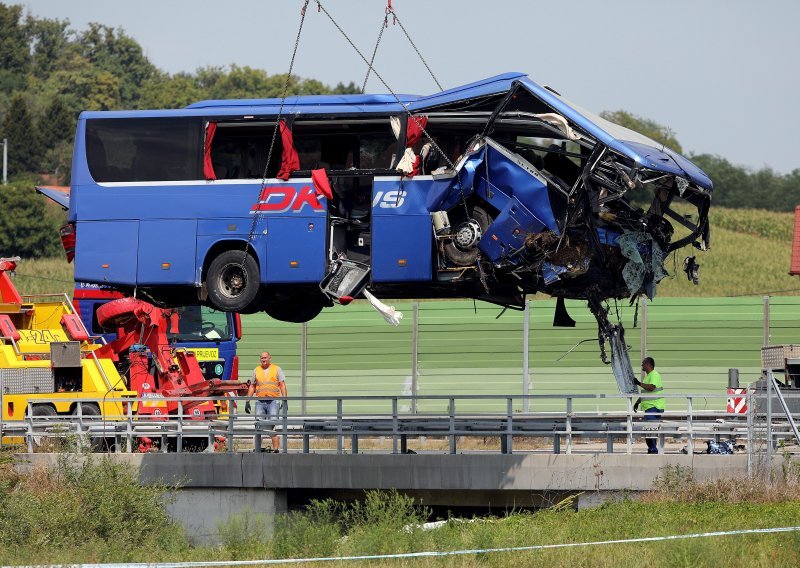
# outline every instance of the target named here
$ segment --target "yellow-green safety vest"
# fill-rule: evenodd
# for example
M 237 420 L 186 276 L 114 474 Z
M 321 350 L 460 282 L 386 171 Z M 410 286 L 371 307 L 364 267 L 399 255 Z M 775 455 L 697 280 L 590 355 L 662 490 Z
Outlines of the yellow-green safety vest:
M 644 412 L 649 409 L 654 408 L 662 411 L 665 410 L 665 399 L 662 397 L 652 397 L 653 394 L 663 392 L 663 383 L 660 375 L 655 369 L 645 376 L 642 382 L 644 384 L 650 384 L 656 387 L 653 391 L 644 391 L 643 396 L 641 396 L 641 408 Z

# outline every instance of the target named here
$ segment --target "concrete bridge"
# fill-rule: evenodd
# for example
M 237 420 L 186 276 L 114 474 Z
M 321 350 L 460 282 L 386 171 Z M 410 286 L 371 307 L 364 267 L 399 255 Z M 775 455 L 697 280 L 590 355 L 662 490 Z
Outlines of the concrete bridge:
M 273 516 L 317 498 L 332 497 L 341 499 L 356 498 L 368 489 L 397 490 L 414 497 L 424 505 L 458 511 L 460 507 L 470 511 L 541 507 L 554 504 L 571 495 L 577 495 L 576 503 L 579 508 L 592 506 L 621 494 L 649 490 L 667 465 L 689 468 L 698 480 L 747 475 L 747 455 L 621 454 L 592 453 L 554 454 L 504 454 L 477 452 L 461 454 L 307 454 L 297 453 L 275 454 L 254 453 L 110 454 L 111 458 L 128 463 L 138 468 L 143 483 L 158 481 L 181 484 L 175 499 L 168 507 L 171 515 L 185 526 L 190 537 L 197 542 L 215 542 L 218 537 L 218 524 L 248 507 L 253 513 Z M 19 454 L 16 459 L 21 469 L 38 464 L 55 464 L 55 454 Z

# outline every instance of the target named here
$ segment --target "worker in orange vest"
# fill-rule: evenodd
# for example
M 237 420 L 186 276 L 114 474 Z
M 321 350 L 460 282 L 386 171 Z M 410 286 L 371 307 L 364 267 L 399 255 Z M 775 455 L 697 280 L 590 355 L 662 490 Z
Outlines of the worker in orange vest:
M 255 417 L 265 417 L 269 420 L 276 421 L 279 415 L 281 403 L 280 397 L 286 398 L 287 394 L 284 375 L 281 368 L 271 363 L 271 356 L 269 352 L 263 352 L 260 356 L 260 365 L 254 369 L 251 380 L 251 384 L 248 390 L 248 396 L 256 396 L 262 400 L 256 400 Z M 279 438 L 276 434 L 271 437 L 272 447 L 269 451 L 275 453 L 279 452 Z M 260 444 L 261 435 L 257 434 L 255 451 L 261 451 Z M 249 400 L 244 407 L 248 415 L 251 411 L 251 405 Z

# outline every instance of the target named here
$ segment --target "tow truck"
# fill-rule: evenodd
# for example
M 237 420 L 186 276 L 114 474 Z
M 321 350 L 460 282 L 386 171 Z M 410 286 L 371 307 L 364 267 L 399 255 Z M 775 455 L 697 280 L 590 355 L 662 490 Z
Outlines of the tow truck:
M 64 293 L 21 297 L 10 278 L 20 258 L 0 258 L 0 403 L 3 420 L 19 420 L 27 416 L 47 418 L 78 415 L 110 421 L 133 417 L 137 420 L 165 420 L 182 412 L 184 418 L 197 420 L 213 418 L 228 411 L 230 405 L 196 398 L 223 396 L 227 394 L 245 395 L 249 384 L 245 382 L 206 379 L 194 353 L 184 348 L 173 348 L 167 336 L 170 325 L 177 325 L 177 311 L 161 309 L 135 298 L 116 299 L 98 309 L 97 316 L 102 327 L 119 327 L 117 340 L 104 344 L 89 333 L 68 297 Z M 144 437 L 138 444 L 140 452 L 153 449 L 153 441 Z M 201 450 L 207 436 L 183 445 Z M 18 439 L 4 438 L 3 443 L 18 443 Z M 110 448 L 111 444 L 98 444 L 94 446 Z M 187 398 L 178 402 L 169 398 Z
M 76 415 L 107 418 L 124 416 L 126 408 L 119 400 L 128 397 L 135 398 L 139 393 L 130 389 L 118 372 L 112 360 L 99 354 L 101 346 L 93 341 L 67 296 L 63 294 L 46 294 L 22 297 L 9 277 L 16 269 L 20 257 L 0 258 L 0 403 L 3 420 L 18 420 L 25 417 L 56 417 L 62 415 Z M 14 443 L 11 438 L 3 442 Z

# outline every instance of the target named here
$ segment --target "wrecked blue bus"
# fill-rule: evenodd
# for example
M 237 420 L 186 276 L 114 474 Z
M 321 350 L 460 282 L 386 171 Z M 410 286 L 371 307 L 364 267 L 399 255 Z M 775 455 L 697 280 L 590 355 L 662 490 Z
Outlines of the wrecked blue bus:
M 248 313 L 262 311 L 279 320 L 303 323 L 334 303 L 346 303 L 366 291 L 385 298 L 469 297 L 521 309 L 526 294 L 543 292 L 559 298 L 585 299 L 598 321 L 601 347 L 611 339 L 613 361 L 627 360 L 621 326 L 609 321 L 607 300 L 654 295 L 668 253 L 688 245 L 704 250 L 709 246 L 708 214 L 712 181 L 688 159 L 637 133 L 602 119 L 519 73 L 508 73 L 428 96 L 388 95 L 301 96 L 284 99 L 202 101 L 179 110 L 85 112 L 80 115 L 75 141 L 68 232 L 75 236 L 75 280 L 111 286 L 163 305 L 205 304 L 217 310 Z M 558 301 L 554 324 L 570 325 L 571 319 Z M 687 277 L 696 280 L 698 265 L 692 255 L 685 262 Z

